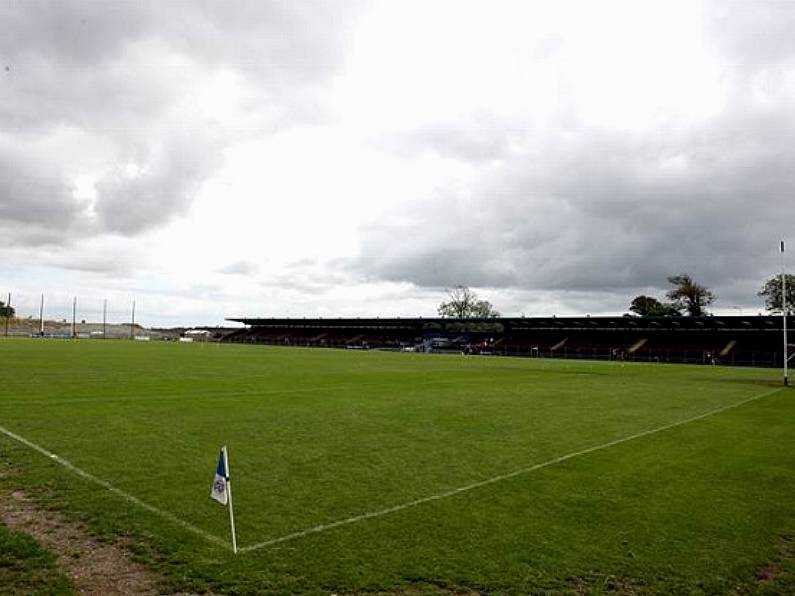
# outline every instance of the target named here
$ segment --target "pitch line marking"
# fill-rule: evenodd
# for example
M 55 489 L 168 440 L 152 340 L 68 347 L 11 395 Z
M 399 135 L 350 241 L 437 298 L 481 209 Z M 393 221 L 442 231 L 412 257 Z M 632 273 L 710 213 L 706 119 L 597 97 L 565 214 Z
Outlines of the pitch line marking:
M 677 427 L 715 415 L 780 392 L 780 388 L 745 399 L 736 403 L 720 407 L 686 419 L 634 434 L 552 459 L 541 463 L 519 469 L 509 473 L 499 475 L 447 491 L 383 509 L 312 527 L 238 549 L 241 553 L 248 552 L 290 541 L 309 535 L 387 515 L 429 502 L 436 501 L 519 476 L 575 458 Z
M 116 487 L 110 483 L 85 471 L 63 458 L 0 425 L 0 432 L 9 437 L 49 458 L 82 478 L 102 487 L 122 498 L 126 501 L 169 521 L 195 534 L 216 545 L 221 546 L 226 549 L 232 549 L 226 541 L 195 526 L 186 521 L 181 519 L 169 512 L 160 509 Z

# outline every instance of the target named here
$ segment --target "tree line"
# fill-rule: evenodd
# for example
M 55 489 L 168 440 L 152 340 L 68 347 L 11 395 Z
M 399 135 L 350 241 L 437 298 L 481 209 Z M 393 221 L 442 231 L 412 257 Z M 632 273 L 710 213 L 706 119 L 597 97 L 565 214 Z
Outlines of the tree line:
M 706 307 L 715 301 L 716 295 L 704 285 L 698 283 L 689 274 L 682 274 L 668 277 L 667 281 L 673 286 L 666 294 L 667 301 L 663 302 L 654 297 L 643 295 L 635 297 L 629 306 L 629 310 L 636 315 L 644 317 L 655 316 L 682 316 L 683 312 L 691 316 L 702 316 L 707 314 Z
M 629 307 L 630 312 L 639 317 L 672 316 L 702 316 L 710 313 L 705 309 L 717 299 L 715 293 L 705 286 L 697 282 L 687 273 L 668 277 L 667 281 L 673 286 L 665 295 L 666 300 L 662 301 L 652 296 L 640 295 L 634 298 Z M 438 316 L 445 318 L 467 319 L 474 318 L 498 318 L 500 314 L 489 301 L 481 299 L 467 286 L 459 285 L 447 290 L 448 300 L 441 303 L 437 308 Z M 782 282 L 780 274 L 767 279 L 757 295 L 764 299 L 766 310 L 772 313 L 782 313 Z M 795 274 L 785 274 L 787 315 L 795 314 Z M 15 317 L 15 309 L 0 300 L 0 317 Z
M 667 281 L 672 287 L 667 291 L 663 300 L 652 296 L 640 295 L 634 298 L 629 307 L 630 314 L 641 317 L 705 316 L 709 314 L 707 307 L 714 303 L 717 297 L 713 291 L 693 279 L 689 274 L 684 273 L 668 277 Z M 480 299 L 475 292 L 466 286 L 460 285 L 447 290 L 448 300 L 444 301 L 437 307 L 439 317 L 462 319 L 479 318 L 498 318 L 500 314 L 489 301 Z M 766 280 L 762 288 L 756 295 L 764 300 L 766 310 L 772 313 L 782 313 L 782 276 L 777 275 Z M 787 315 L 795 314 L 795 275 L 785 273 Z
M 653 297 L 642 295 L 635 297 L 630 304 L 629 310 L 636 315 L 642 317 L 661 316 L 703 316 L 708 314 L 707 307 L 715 301 L 716 296 L 712 290 L 697 282 L 689 274 L 681 274 L 666 278 L 672 288 L 665 294 L 666 302 Z M 756 295 L 764 300 L 766 310 L 772 313 L 782 313 L 783 294 L 782 281 L 780 274 L 767 279 L 762 288 Z M 787 314 L 795 314 L 795 275 L 785 273 L 786 299 Z
M 0 317 L 4 317 L 4 318 L 8 317 L 10 318 L 15 316 L 15 309 L 9 305 L 7 305 L 0 299 Z

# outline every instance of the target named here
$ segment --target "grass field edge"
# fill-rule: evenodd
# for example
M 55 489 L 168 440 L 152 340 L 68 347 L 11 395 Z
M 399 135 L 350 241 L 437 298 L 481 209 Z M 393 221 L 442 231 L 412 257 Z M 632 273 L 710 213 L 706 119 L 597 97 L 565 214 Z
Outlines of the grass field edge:
M 20 443 L 59 464 L 76 475 L 113 493 L 124 500 L 199 536 L 212 544 L 231 550 L 231 545 L 222 539 L 184 520 L 169 512 L 156 507 L 122 490 L 108 482 L 80 468 L 69 461 L 20 435 L 0 425 L 0 433 Z

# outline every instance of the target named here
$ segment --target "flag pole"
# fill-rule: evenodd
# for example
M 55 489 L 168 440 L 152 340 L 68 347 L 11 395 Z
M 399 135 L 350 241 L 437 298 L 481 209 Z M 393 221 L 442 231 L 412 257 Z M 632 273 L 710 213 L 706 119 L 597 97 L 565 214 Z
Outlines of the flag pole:
M 227 477 L 226 480 L 226 484 L 228 500 L 228 504 L 232 541 L 233 553 L 237 555 L 237 546 L 232 497 L 231 484 L 231 477 L 227 449 L 225 445 L 222 449 Z
M 784 386 L 788 386 L 788 349 L 787 326 L 787 315 L 786 292 L 786 280 L 784 262 L 784 251 L 785 247 L 784 240 L 781 240 L 780 247 L 782 268 L 781 271 L 782 298 L 783 335 L 783 376 Z

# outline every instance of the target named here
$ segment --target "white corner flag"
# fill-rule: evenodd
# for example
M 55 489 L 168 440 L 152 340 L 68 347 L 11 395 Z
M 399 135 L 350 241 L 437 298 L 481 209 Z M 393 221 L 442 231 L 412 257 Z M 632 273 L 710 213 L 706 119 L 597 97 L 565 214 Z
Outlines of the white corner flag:
M 227 470 L 226 453 L 226 449 L 224 446 L 221 450 L 217 467 L 211 491 L 211 497 L 223 505 L 227 505 L 228 501 L 228 490 L 227 490 L 229 479 Z
M 210 494 L 211 498 L 228 507 L 229 511 L 233 553 L 237 554 L 237 548 L 232 499 L 227 449 L 224 445 L 221 449 L 218 463 Z

